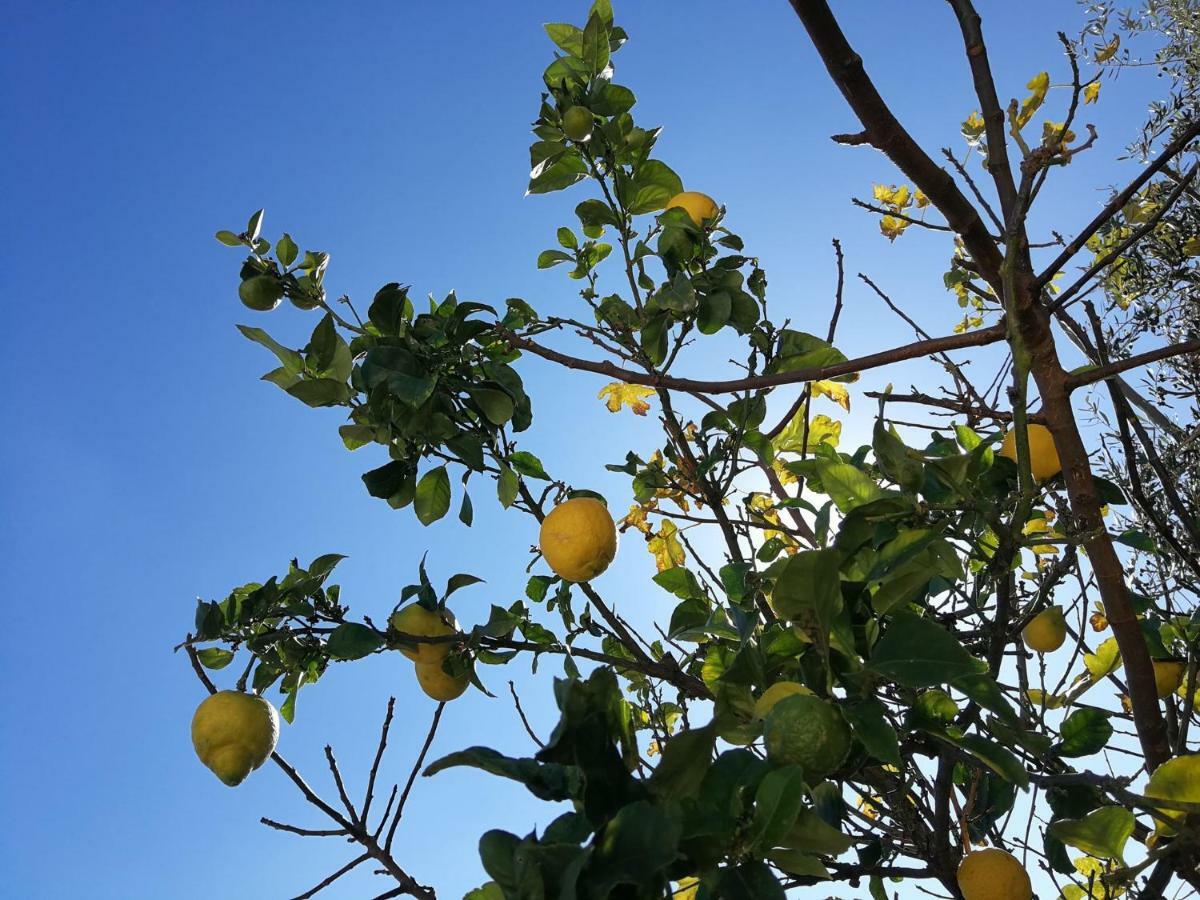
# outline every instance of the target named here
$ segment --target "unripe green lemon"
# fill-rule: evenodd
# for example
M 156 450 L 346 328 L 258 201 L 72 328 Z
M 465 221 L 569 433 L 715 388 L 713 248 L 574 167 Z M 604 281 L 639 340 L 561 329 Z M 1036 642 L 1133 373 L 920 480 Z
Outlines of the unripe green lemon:
M 1063 645 L 1066 637 L 1066 622 L 1061 606 L 1055 605 L 1043 610 L 1028 623 L 1022 631 L 1023 640 L 1028 647 L 1038 653 L 1044 654 L 1053 652 Z
M 673 196 L 666 204 L 666 209 L 681 208 L 685 210 L 696 226 L 703 226 L 707 220 L 714 219 L 718 214 L 719 208 L 713 198 L 701 192 L 689 191 L 683 191 Z
M 1061 472 L 1062 468 L 1051 432 L 1045 426 L 1035 423 L 1027 425 L 1031 472 L 1036 481 L 1044 481 Z M 999 454 L 1017 462 L 1016 437 L 1015 430 L 1011 430 L 1005 434 Z
M 557 575 L 569 582 L 587 582 L 604 572 L 615 557 L 617 546 L 617 534 L 615 524 L 605 504 L 591 497 L 577 497 L 559 504 L 545 517 L 540 528 L 539 547 L 547 563 Z
M 441 611 L 429 610 L 417 603 L 408 606 L 394 612 L 389 619 L 389 627 L 396 632 L 427 637 L 447 636 L 458 632 L 453 616 L 448 609 Z M 452 648 L 449 642 L 422 643 L 399 647 L 400 651 L 407 657 L 415 661 L 439 665 Z
M 278 716 L 273 706 L 261 696 L 226 690 L 211 695 L 202 702 L 195 712 L 191 727 L 193 745 L 198 758 L 227 785 L 236 786 L 269 758 L 276 745 L 279 729 Z
M 798 682 L 788 681 L 781 681 L 769 686 L 754 704 L 754 718 L 764 720 L 777 703 L 789 696 L 799 695 L 815 696 L 811 690 Z
M 769 759 L 777 765 L 796 764 L 803 769 L 806 781 L 813 784 L 836 770 L 845 760 L 849 752 L 851 741 L 851 730 L 839 710 L 832 704 L 817 697 L 797 693 L 778 701 L 767 715 L 764 730 L 764 738 Z
M 562 115 L 562 127 L 565 135 L 570 139 L 577 142 L 586 142 L 591 138 L 594 125 L 592 113 L 587 108 L 578 105 L 569 107 Z
M 426 694 L 433 699 L 443 702 L 456 699 L 466 691 L 470 683 L 470 672 L 465 672 L 458 676 L 450 675 L 443 670 L 442 660 L 432 662 L 415 662 L 415 669 L 419 685 Z
M 1019 861 L 1011 854 L 999 848 L 985 848 L 973 851 L 965 855 L 957 871 L 957 882 L 965 900 L 1033 900 L 1032 885 L 1028 874 Z
M 239 296 L 244 305 L 253 310 L 260 311 L 271 311 L 279 305 L 284 293 L 282 285 L 276 278 L 266 275 L 257 275 L 242 281 L 239 287 Z

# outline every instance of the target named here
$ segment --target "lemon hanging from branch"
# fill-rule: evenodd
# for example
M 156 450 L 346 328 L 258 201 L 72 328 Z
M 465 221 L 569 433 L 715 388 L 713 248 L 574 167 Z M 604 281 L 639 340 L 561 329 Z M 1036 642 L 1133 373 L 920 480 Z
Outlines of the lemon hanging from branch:
M 967 853 L 957 871 L 957 882 L 965 900 L 1030 900 L 1033 896 L 1029 875 L 1019 861 L 1011 854 L 999 848 L 985 848 Z
M 1062 646 L 1066 637 L 1066 624 L 1062 606 L 1055 605 L 1043 610 L 1026 625 L 1022 632 L 1023 640 L 1029 648 L 1040 654 L 1050 653 Z
M 680 208 L 685 210 L 695 225 L 702 227 L 708 222 L 716 218 L 720 209 L 713 198 L 704 193 L 693 191 L 683 191 L 670 198 L 665 209 Z
M 201 762 L 212 771 L 225 785 L 236 786 L 269 758 L 276 745 L 279 729 L 278 716 L 273 706 L 262 697 L 237 691 L 224 690 L 211 695 L 200 704 L 193 717 L 191 731 L 194 749 Z
M 542 522 L 539 539 L 539 547 L 547 563 L 554 572 L 567 582 L 586 582 L 596 577 L 606 570 L 615 557 L 617 546 L 617 534 L 614 521 L 605 504 L 591 497 L 578 497 L 567 500 L 555 507 Z
M 389 625 L 392 630 L 399 633 L 425 637 L 439 637 L 455 634 L 458 630 L 453 616 L 448 609 L 439 611 L 428 609 L 416 602 L 393 613 L 389 619 Z M 439 665 L 451 649 L 449 642 L 404 644 L 399 648 L 402 654 L 414 661 L 431 664 L 435 663 Z
M 1062 468 L 1052 435 L 1047 427 L 1036 423 L 1027 425 L 1031 471 L 1035 480 L 1044 481 L 1061 472 Z M 1005 434 L 999 454 L 1015 462 L 1017 458 L 1015 430 L 1010 430 Z

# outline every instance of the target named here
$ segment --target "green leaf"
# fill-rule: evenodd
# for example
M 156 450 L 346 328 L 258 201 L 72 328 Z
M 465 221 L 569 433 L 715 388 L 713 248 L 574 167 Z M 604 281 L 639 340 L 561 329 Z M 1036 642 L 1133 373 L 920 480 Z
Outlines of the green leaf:
M 518 476 L 509 466 L 502 466 L 497 481 L 497 490 L 499 501 L 504 508 L 510 507 L 517 497 L 519 486 Z
M 261 226 L 264 215 L 264 210 L 260 209 L 252 214 L 248 221 L 246 232 L 248 238 L 252 243 L 258 240 L 261 232 Z
M 793 827 L 781 844 L 787 848 L 824 855 L 837 856 L 849 849 L 854 844 L 850 838 L 824 821 L 812 809 L 800 809 Z
M 909 450 L 895 434 L 885 426 L 882 419 L 877 419 L 874 427 L 873 448 L 877 464 L 881 472 L 889 479 L 911 493 L 915 493 L 920 490 L 924 482 L 924 468 L 922 462 L 911 455 Z
M 1063 722 L 1060 728 L 1060 741 L 1053 750 L 1063 757 L 1082 757 L 1097 753 L 1106 746 L 1113 733 L 1113 728 L 1109 721 L 1108 715 L 1098 709 L 1088 708 L 1080 708 L 1071 713 Z
M 888 721 L 885 714 L 886 708 L 878 699 L 868 698 L 852 703 L 841 703 L 840 709 L 851 727 L 855 736 L 871 755 L 882 762 L 898 766 L 902 764 L 899 741 L 896 731 Z
M 1028 773 L 1018 759 L 1008 750 L 996 742 L 975 734 L 967 734 L 956 737 L 943 734 L 945 738 L 977 758 L 1007 781 L 1022 788 L 1027 788 L 1029 783 Z
M 546 269 L 565 262 L 574 262 L 574 256 L 559 250 L 549 249 L 541 252 L 537 258 L 537 269 Z
M 330 634 L 326 648 L 332 658 L 342 660 L 354 660 L 362 658 L 374 652 L 384 645 L 383 638 L 373 629 L 359 623 L 345 623 L 340 625 Z
M 503 890 L 497 882 L 490 881 L 477 888 L 470 891 L 464 896 L 463 900 L 505 900 L 505 896 Z
M 655 574 L 653 581 L 680 599 L 691 599 L 703 596 L 699 583 L 693 573 L 685 567 L 674 567 Z
M 839 570 L 841 554 L 835 548 L 800 552 L 789 558 L 777 577 L 770 599 L 771 608 L 782 618 L 796 623 L 820 649 L 824 659 L 828 658 L 831 632 L 843 607 Z
M 985 708 L 995 713 L 1010 726 L 1018 727 L 1019 719 L 1015 711 L 1004 696 L 995 680 L 988 673 L 980 673 L 958 678 L 949 683 L 954 687 Z
M 1144 532 L 1136 529 L 1128 529 L 1116 538 L 1117 542 L 1133 548 L 1152 553 L 1157 551 L 1157 546 L 1154 540 Z
M 773 864 L 788 874 L 793 876 L 828 880 L 832 877 L 824 864 L 816 857 L 797 850 L 779 848 L 769 852 L 765 855 Z
M 299 252 L 299 248 L 288 233 L 284 233 L 277 242 L 275 250 L 278 260 L 285 269 L 291 266 L 297 257 Z
M 222 648 L 208 648 L 198 651 L 197 655 L 202 665 L 206 668 L 212 670 L 219 670 L 224 668 L 231 663 L 235 656 L 235 652 Z
M 469 494 L 464 490 L 462 502 L 460 509 L 459 518 L 464 525 L 470 527 L 473 522 L 473 505 Z
M 720 870 L 717 893 L 721 900 L 785 900 L 786 894 L 775 875 L 763 861 L 751 860 L 742 863 L 736 867 L 727 867 Z
M 764 852 L 777 845 L 791 831 L 802 808 L 807 789 L 802 768 L 792 765 L 771 771 L 760 783 L 755 796 L 754 816 L 746 837 L 751 848 Z
M 682 180 L 669 166 L 658 160 L 647 160 L 637 167 L 634 178 L 626 190 L 626 209 L 634 215 L 656 211 L 664 208 L 669 199 L 683 190 Z
M 680 822 L 661 808 L 646 801 L 639 801 L 621 807 L 597 837 L 592 866 L 591 887 L 596 897 L 607 897 L 616 884 L 642 885 L 651 883 L 676 857 L 681 828 Z
M 242 241 L 236 233 L 226 230 L 218 230 L 215 234 L 216 239 L 227 246 L 237 247 L 242 245 Z
M 608 31 L 599 15 L 593 13 L 589 17 L 582 34 L 580 57 L 588 66 L 592 73 L 597 74 L 603 71 L 607 67 L 610 57 L 610 44 Z
M 544 25 L 545 30 L 552 41 L 567 54 L 577 57 L 582 57 L 582 49 L 583 31 L 575 25 L 564 23 L 548 23 Z
M 595 199 L 588 199 L 577 205 L 575 211 L 582 225 L 586 227 L 610 225 L 619 226 L 620 220 L 610 207 L 602 201 Z
M 896 683 L 913 688 L 929 687 L 950 682 L 960 677 L 978 674 L 986 665 L 973 657 L 951 633 L 933 621 L 908 612 L 901 612 L 892 617 L 891 624 L 874 649 L 868 667 Z
M 858 507 L 890 495 L 881 489 L 861 470 L 849 463 L 822 458 L 817 460 L 817 472 L 824 490 L 831 498 L 841 513 L 847 513 Z
M 732 300 L 729 294 L 723 291 L 703 295 L 699 301 L 697 324 L 700 333 L 708 335 L 715 334 L 728 323 L 732 310 Z
M 604 116 L 615 116 L 627 112 L 636 104 L 636 98 L 633 92 L 629 88 L 608 82 L 604 82 L 596 91 L 590 101 L 589 106 L 593 113 Z
M 701 728 L 683 731 L 670 738 L 663 748 L 662 757 L 649 782 L 650 788 L 658 795 L 665 798 L 680 798 L 694 795 L 711 765 L 717 734 L 712 724 Z
M 260 344 L 270 350 L 278 359 L 288 374 L 297 375 L 303 370 L 303 358 L 299 352 L 285 347 L 277 342 L 261 329 L 242 325 L 236 326 L 242 334 L 250 340 Z
M 526 477 L 550 481 L 550 477 L 545 471 L 539 458 L 527 451 L 516 451 L 510 454 L 509 461 L 512 466 L 517 472 Z
M 427 526 L 443 517 L 449 509 L 451 497 L 451 484 L 446 466 L 442 465 L 425 473 L 417 484 L 414 505 L 414 509 L 418 519 L 422 524 Z
M 350 387 L 343 381 L 330 378 L 313 378 L 299 381 L 287 388 L 286 392 L 312 407 L 322 407 L 343 404 L 347 402 L 351 395 Z
M 503 425 L 512 418 L 515 407 L 513 400 L 506 392 L 497 389 L 479 388 L 470 389 L 470 395 L 473 401 L 480 407 L 488 421 L 497 426 Z
M 394 505 L 404 506 L 410 500 L 415 486 L 412 467 L 408 462 L 392 461 L 379 468 L 364 473 L 361 477 L 370 495 L 378 498 L 387 500 Z
M 826 366 L 846 361 L 846 357 L 843 353 L 826 341 L 813 335 L 789 329 L 781 329 L 776 356 L 767 368 L 767 372 L 773 374 Z
M 1135 828 L 1135 818 L 1132 812 L 1122 807 L 1112 806 L 1098 809 L 1081 819 L 1065 819 L 1054 822 L 1049 826 L 1048 833 L 1059 840 L 1084 852 L 1091 856 L 1102 859 L 1114 859 L 1124 864 L 1123 855 L 1124 846 Z
M 576 768 L 553 763 L 542 763 L 530 758 L 509 758 L 490 748 L 478 746 L 446 755 L 429 765 L 422 774 L 427 778 L 452 767 L 469 766 L 522 783 L 538 799 L 549 801 L 563 801 L 571 798 L 579 788 L 580 774 Z

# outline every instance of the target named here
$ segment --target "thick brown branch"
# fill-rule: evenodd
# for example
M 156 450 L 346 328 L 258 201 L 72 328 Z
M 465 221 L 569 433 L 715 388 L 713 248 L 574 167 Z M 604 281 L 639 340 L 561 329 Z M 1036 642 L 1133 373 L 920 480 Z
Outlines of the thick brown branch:
M 936 164 L 915 141 L 890 110 L 863 67 L 862 60 L 849 44 L 825 0 L 790 0 L 792 6 L 808 33 L 833 80 L 864 127 L 867 142 L 885 154 L 925 194 L 963 241 L 988 281 L 998 283 L 1001 255 L 975 208 L 960 191 L 950 174 Z

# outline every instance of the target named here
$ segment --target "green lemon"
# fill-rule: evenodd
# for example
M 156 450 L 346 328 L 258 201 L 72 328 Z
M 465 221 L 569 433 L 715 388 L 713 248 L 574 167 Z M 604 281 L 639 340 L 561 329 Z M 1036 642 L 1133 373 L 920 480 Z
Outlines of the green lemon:
M 798 764 L 804 771 L 806 779 L 811 784 L 835 771 L 845 760 L 849 752 L 851 741 L 850 728 L 835 705 L 814 696 L 795 694 L 777 702 L 766 716 L 764 736 L 769 759 L 777 765 Z
M 577 105 L 569 107 L 563 114 L 562 119 L 563 131 L 568 138 L 577 142 L 586 142 L 591 138 L 594 124 L 592 113 L 587 108 Z
M 283 287 L 276 278 L 266 275 L 258 275 L 244 280 L 239 287 L 239 296 L 244 305 L 251 309 L 258 311 L 270 311 L 276 308 L 283 296 Z

